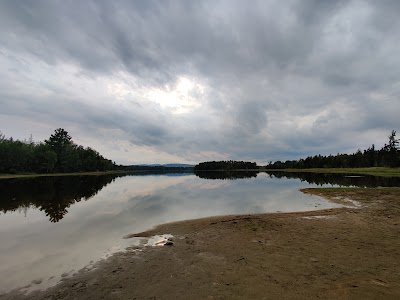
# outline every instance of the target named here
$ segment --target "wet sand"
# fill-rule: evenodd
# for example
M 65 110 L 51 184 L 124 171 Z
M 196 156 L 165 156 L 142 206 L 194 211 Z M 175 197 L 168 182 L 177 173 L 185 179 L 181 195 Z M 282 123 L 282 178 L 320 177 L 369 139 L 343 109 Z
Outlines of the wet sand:
M 26 295 L 16 291 L 0 296 L 0 300 L 7 299 L 316 299 L 400 299 L 400 188 L 382 189 L 308 189 L 303 192 L 324 196 L 333 201 L 349 204 L 346 198 L 356 201 L 361 205 L 312 212 L 227 216 L 185 221 L 161 225 L 150 231 L 132 235 L 143 237 L 165 234 L 173 234 L 173 245 L 153 247 L 134 247 L 96 264 L 94 270 L 81 270 L 70 278 L 66 278 L 58 285 L 41 292 L 37 291 Z

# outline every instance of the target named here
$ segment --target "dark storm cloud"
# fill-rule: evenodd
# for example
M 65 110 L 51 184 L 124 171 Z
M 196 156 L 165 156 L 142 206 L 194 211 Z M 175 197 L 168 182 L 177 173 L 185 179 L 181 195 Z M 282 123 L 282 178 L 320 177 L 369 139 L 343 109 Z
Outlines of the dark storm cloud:
M 163 152 L 183 157 L 189 161 L 199 152 L 229 153 L 231 157 L 264 160 L 282 153 L 289 155 L 347 150 L 355 137 L 359 136 L 365 144 L 372 143 L 364 133 L 373 130 L 390 131 L 397 123 L 396 111 L 400 111 L 399 94 L 400 45 L 398 41 L 400 21 L 397 15 L 400 5 L 398 1 L 108 1 L 5 1 L 0 4 L 0 53 L 1 63 L 9 69 L 0 74 L 5 78 L 1 84 L 0 102 L 5 108 L 3 114 L 25 116 L 29 118 L 57 110 L 52 124 L 58 119 L 74 120 L 86 128 L 109 128 L 122 130 L 133 145 L 153 146 Z M 121 72 L 126 72 L 138 80 L 138 85 L 148 88 L 173 86 L 182 75 L 205 83 L 207 94 L 199 106 L 184 114 L 174 114 L 164 106 L 144 101 L 139 94 L 127 97 L 131 108 L 125 110 L 88 103 L 86 99 L 95 96 L 70 94 L 82 75 L 85 80 L 110 77 L 110 81 L 118 79 Z M 49 73 L 65 65 L 74 65 L 76 70 L 69 86 L 61 74 L 58 82 L 46 86 L 46 74 L 42 72 L 43 80 L 35 80 L 35 87 L 25 91 L 40 64 L 44 64 Z M 79 102 L 82 109 L 74 115 L 69 105 L 76 107 Z M 193 92 L 194 98 L 200 99 L 201 95 Z
M 2 24 L 9 36 L 9 44 L 20 44 L 20 38 L 24 37 L 26 50 L 36 54 L 40 58 L 52 63 L 66 59 L 73 59 L 89 69 L 109 71 L 123 66 L 132 72 L 143 74 L 157 70 L 162 72 L 175 71 L 183 66 L 199 63 L 196 68 L 206 73 L 210 72 L 223 74 L 233 71 L 253 72 L 264 68 L 269 65 L 281 68 L 306 57 L 313 46 L 313 38 L 312 33 L 321 27 L 305 23 L 288 7 L 262 1 L 256 2 L 251 6 L 244 2 L 220 2 L 213 6 L 213 2 L 180 2 L 176 1 L 150 2 L 144 5 L 142 1 L 66 1 L 62 2 L 42 1 L 5 2 Z M 307 20 L 321 19 L 332 10 L 332 4 L 319 13 L 321 17 L 307 16 Z M 288 13 L 291 20 L 287 21 Z

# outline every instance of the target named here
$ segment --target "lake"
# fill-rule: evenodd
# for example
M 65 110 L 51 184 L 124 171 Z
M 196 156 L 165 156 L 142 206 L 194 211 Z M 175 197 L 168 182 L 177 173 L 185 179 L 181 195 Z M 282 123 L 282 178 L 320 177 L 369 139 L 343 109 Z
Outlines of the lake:
M 0 263 L 0 293 L 22 286 L 26 290 L 42 289 L 54 285 L 63 277 L 71 276 L 80 269 L 125 248 L 130 245 L 139 243 L 139 239 L 122 239 L 125 235 L 146 230 L 163 223 L 218 215 L 300 211 L 329 208 L 338 206 L 321 198 L 304 194 L 298 191 L 302 188 L 318 186 L 400 186 L 399 179 L 367 176 L 354 176 L 342 174 L 280 173 L 231 173 L 213 172 L 196 174 L 186 173 L 182 174 L 122 175 L 42 177 L 26 179 L 0 179 Z

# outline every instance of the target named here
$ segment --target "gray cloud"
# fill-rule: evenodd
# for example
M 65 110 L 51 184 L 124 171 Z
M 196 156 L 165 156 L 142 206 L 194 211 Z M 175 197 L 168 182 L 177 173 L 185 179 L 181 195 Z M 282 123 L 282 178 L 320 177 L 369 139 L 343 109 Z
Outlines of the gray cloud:
M 0 74 L 3 79 L 0 83 L 1 131 L 22 139 L 33 130 L 40 137 L 49 134 L 42 129 L 69 125 L 91 142 L 91 146 L 120 162 L 140 162 L 151 157 L 156 161 L 179 159 L 190 162 L 203 158 L 226 158 L 259 160 L 296 158 L 301 155 L 347 151 L 383 141 L 376 136 L 385 135 L 398 124 L 396 112 L 400 111 L 398 71 L 400 67 L 399 20 L 397 14 L 400 5 L 396 1 L 252 1 L 90 1 L 5 1 L 0 4 Z M 107 146 L 100 138 L 102 130 L 118 131 L 118 136 L 109 136 L 111 146 Z M 194 84 L 201 84 L 203 88 L 189 86 L 179 90 L 181 77 Z M 127 148 L 133 153 L 130 159 L 114 150 Z M 136 151 L 153 151 L 145 158 L 135 156 Z M 22 119 L 31 127 L 22 131 Z

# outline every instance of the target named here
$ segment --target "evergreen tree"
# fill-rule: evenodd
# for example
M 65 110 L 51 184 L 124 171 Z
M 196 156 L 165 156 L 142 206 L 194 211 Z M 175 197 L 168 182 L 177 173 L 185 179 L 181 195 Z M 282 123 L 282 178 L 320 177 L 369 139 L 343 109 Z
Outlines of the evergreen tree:
M 384 161 L 387 166 L 391 167 L 395 167 L 400 166 L 400 161 L 399 154 L 400 152 L 398 148 L 399 143 L 399 139 L 396 139 L 396 131 L 392 129 L 391 135 L 388 136 L 389 140 L 389 143 L 384 146 L 382 150 L 383 150 L 384 154 Z

